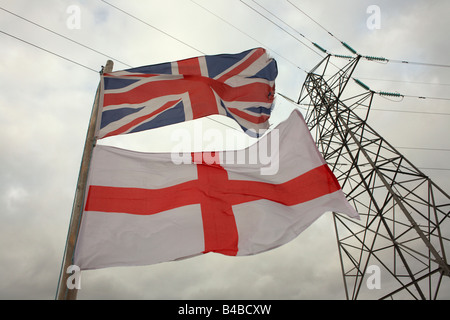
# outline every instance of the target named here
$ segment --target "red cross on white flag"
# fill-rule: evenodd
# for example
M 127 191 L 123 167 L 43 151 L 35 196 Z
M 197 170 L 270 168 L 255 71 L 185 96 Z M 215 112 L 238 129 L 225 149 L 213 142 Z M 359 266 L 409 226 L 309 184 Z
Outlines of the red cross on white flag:
M 86 201 L 74 261 L 82 269 L 93 269 L 113 266 L 144 265 L 174 260 L 209 252 L 214 252 L 230 255 L 248 255 L 270 250 L 292 240 L 325 212 L 336 211 L 357 218 L 357 214 L 347 201 L 336 179 L 317 150 L 300 112 L 294 111 L 288 119 L 275 128 L 281 142 L 279 150 L 271 150 L 277 155 L 273 159 L 278 161 L 276 175 L 261 174 L 261 166 L 242 163 L 226 163 L 224 155 L 218 154 L 216 163 L 172 163 L 171 153 L 141 153 L 103 146 L 96 146 L 91 164 Z M 264 145 L 270 137 L 270 132 L 256 143 Z M 240 154 L 249 150 L 235 151 L 237 160 Z

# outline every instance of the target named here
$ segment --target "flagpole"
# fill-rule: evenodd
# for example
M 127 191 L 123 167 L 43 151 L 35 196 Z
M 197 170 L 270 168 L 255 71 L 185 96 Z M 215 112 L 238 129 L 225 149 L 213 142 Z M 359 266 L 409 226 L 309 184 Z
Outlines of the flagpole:
M 74 200 L 69 228 L 66 243 L 59 279 L 56 297 L 57 300 L 75 300 L 77 296 L 78 290 L 77 288 L 69 289 L 67 283 L 68 279 L 72 275 L 72 271 L 68 268 L 73 265 L 73 260 L 80 222 L 88 175 L 88 171 L 93 149 L 96 142 L 96 138 L 95 134 L 97 121 L 98 117 L 101 88 L 101 82 L 97 89 L 85 142 L 83 153 Z M 113 62 L 109 59 L 103 69 L 102 68 L 101 74 L 111 72 L 113 68 Z

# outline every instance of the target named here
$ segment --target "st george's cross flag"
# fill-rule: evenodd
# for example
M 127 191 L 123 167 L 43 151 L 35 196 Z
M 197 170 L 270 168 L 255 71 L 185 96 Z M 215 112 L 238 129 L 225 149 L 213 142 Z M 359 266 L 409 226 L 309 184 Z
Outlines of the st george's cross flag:
M 255 138 L 269 126 L 268 120 L 270 115 L 274 98 L 275 80 L 278 72 L 275 60 L 269 57 L 264 48 L 257 48 L 236 54 L 209 55 L 171 62 L 106 73 L 102 77 L 99 119 L 97 137 L 101 139 L 110 136 L 142 131 L 216 114 L 227 116 L 235 120 L 245 132 Z
M 336 179 L 317 149 L 300 112 L 294 111 L 289 118 L 258 140 L 257 147 L 274 138 L 274 132 L 279 134 L 280 147 L 270 151 L 273 163 L 268 164 L 278 168 L 270 174 L 261 174 L 261 164 L 244 161 L 230 161 L 230 151 L 235 159 L 244 159 L 250 148 L 209 154 L 210 158 L 205 160 L 204 153 L 190 155 L 191 162 L 175 164 L 171 153 L 142 153 L 99 145 L 95 147 L 89 174 L 86 199 L 73 262 L 83 270 L 119 266 L 146 265 L 175 260 L 211 252 L 234 256 L 252 255 L 278 247 L 292 240 L 324 213 L 330 211 L 344 213 L 351 217 L 358 218 L 358 214 L 348 202 Z

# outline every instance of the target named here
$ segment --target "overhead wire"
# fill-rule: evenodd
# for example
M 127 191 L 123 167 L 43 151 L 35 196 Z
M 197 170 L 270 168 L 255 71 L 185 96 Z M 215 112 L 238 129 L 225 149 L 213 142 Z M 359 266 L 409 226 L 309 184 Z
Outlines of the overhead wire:
M 2 7 L 0 7 L 0 9 L 10 14 L 27 22 L 47 31 L 58 36 L 78 45 L 90 50 L 98 54 L 102 55 L 106 57 L 122 64 L 126 66 L 131 67 L 130 65 L 113 57 L 99 51 L 72 39 L 57 32 L 41 25 L 41 24 L 32 21 L 22 16 L 8 10 Z
M 121 63 L 129 67 L 132 67 L 130 65 L 115 58 L 92 48 L 65 36 L 41 25 L 12 12 L 0 6 L 0 9 L 13 15 L 36 26 L 61 37 L 76 44 Z M 70 62 L 78 65 L 95 72 L 97 71 L 87 66 L 49 50 L 25 40 L 3 31 L 0 31 L 2 33 L 53 55 Z M 115 6 L 104 0 L 100 0 L 103 2 L 135 19 L 142 22 L 176 40 L 181 42 L 189 47 L 202 53 L 200 50 L 178 39 L 156 27 Z M 221 20 L 264 46 L 263 44 L 253 37 L 243 31 L 232 24 L 193 0 L 190 1 L 212 14 Z M 408 95 L 399 95 L 397 96 L 424 99 L 433 99 L 449 101 L 450 98 L 431 97 Z M 251 9 L 259 14 L 272 23 L 286 32 L 286 30 L 241 0 L 240 1 Z M 308 72 L 291 61 L 272 50 L 276 54 L 291 63 L 304 72 Z M 294 5 L 299 10 L 325 30 L 325 28 L 302 10 Z M 253 0 L 252 1 L 256 4 L 276 18 L 281 21 L 281 19 L 271 13 L 265 8 Z M 312 41 L 287 24 L 292 29 L 309 41 L 314 44 Z M 310 47 L 288 32 L 292 36 L 313 51 Z M 423 112 L 426 114 L 431 114 L 448 115 L 444 113 L 435 113 Z M 334 37 L 339 40 L 338 38 L 329 32 Z M 399 110 L 395 112 L 406 112 Z M 392 110 L 382 110 L 384 111 L 390 111 Z M 381 92 L 374 92 L 379 94 Z M 377 109 L 381 111 L 382 109 Z
M 446 83 L 435 83 L 427 82 L 413 81 L 403 80 L 385 79 L 370 78 L 364 77 L 357 77 L 360 79 L 365 80 L 369 80 L 387 82 L 393 82 L 402 83 L 415 84 L 426 85 L 445 86 L 450 86 L 450 84 Z
M 433 100 L 437 100 L 450 101 L 450 98 L 436 97 L 423 96 L 409 95 L 401 95 L 404 97 L 411 98 L 424 99 L 422 100 L 428 99 Z
M 398 112 L 402 113 L 419 114 L 435 115 L 444 116 L 450 116 L 450 113 L 432 112 L 413 111 L 411 110 L 403 110 L 385 109 L 372 108 L 369 110 L 388 112 Z
M 406 95 L 396 92 L 374 91 L 368 86 L 364 83 L 360 81 L 360 80 L 353 77 L 351 78 L 359 85 L 366 90 L 379 95 L 380 96 L 393 102 L 397 102 L 402 101 L 405 98 L 415 98 L 425 100 L 429 99 L 431 100 L 435 100 L 450 101 L 450 98 L 438 97 L 423 96 L 411 95 Z M 400 100 L 399 101 L 395 101 L 388 98 L 400 98 Z
M 263 6 L 254 0 L 250 0 L 254 3 L 270 14 L 272 16 L 282 22 L 308 41 L 315 46 L 325 53 L 328 51 L 324 49 L 319 45 L 304 35 L 288 24 L 272 13 Z M 405 97 L 413 98 L 426 99 L 443 100 L 450 101 L 450 98 L 430 97 L 423 96 L 403 95 L 398 96 Z M 302 10 L 294 5 L 294 6 L 323 29 L 328 32 L 332 36 L 340 42 L 345 43 L 342 41 L 326 29 L 323 26 Z M 371 60 L 378 61 L 378 57 L 365 57 Z M 260 13 L 263 16 L 268 20 L 275 23 L 269 19 Z M 382 95 L 383 95 L 383 92 L 375 92 Z M 346 56 L 334 55 L 340 57 L 344 57 Z M 287 32 L 283 27 L 282 30 Z M 435 63 L 431 65 L 437 66 Z M 257 11 L 252 8 L 256 13 Z M 239 1 L 244 3 L 242 0 Z M 248 4 L 247 6 L 251 8 Z M 292 3 L 288 0 L 292 5 Z
M 450 116 L 450 113 L 438 112 L 423 112 L 421 111 L 403 110 L 386 109 L 370 108 L 370 109 L 370 110 L 386 112 L 399 112 L 403 113 L 420 114 L 433 115 L 446 116 Z M 290 98 L 278 92 L 276 94 L 291 102 L 292 103 L 297 105 L 305 110 L 308 110 L 302 106 L 309 106 L 309 104 L 298 104 L 297 102 Z
M 328 53 L 328 51 L 310 39 L 287 23 L 271 12 L 266 8 L 259 3 L 254 0 L 250 0 L 257 5 L 269 14 L 286 25 L 295 32 L 308 41 L 313 45 L 324 53 Z M 333 34 L 326 29 L 319 23 L 316 21 L 304 11 L 297 7 L 298 11 L 299 10 L 311 19 L 323 29 L 333 37 L 337 39 L 341 43 L 343 42 Z M 426 84 L 430 84 L 432 83 L 420 82 L 402 81 L 388 80 L 374 79 L 370 80 L 388 81 L 408 83 Z M 377 57 L 365 57 L 372 61 L 383 63 L 383 61 L 379 61 Z M 331 54 L 338 57 L 346 57 L 341 55 Z M 436 84 L 441 85 L 450 86 L 450 84 Z M 434 66 L 439 66 L 436 64 L 430 64 Z M 367 78 L 360 78 L 363 79 L 369 79 Z M 406 60 L 405 63 L 409 63 Z
M 280 29 L 289 35 L 303 45 L 316 54 L 323 58 L 324 56 L 319 53 L 315 50 L 306 44 L 301 40 L 288 31 L 284 28 L 270 19 L 266 16 L 248 4 L 242 0 L 239 1 L 242 3 L 252 10 Z M 258 4 L 257 2 L 253 1 L 255 3 L 262 8 L 268 12 L 265 8 Z M 273 14 L 269 12 L 270 14 L 274 16 Z
M 328 54 L 328 52 L 316 43 L 294 28 L 289 24 L 280 18 L 255 0 L 250 0 L 270 15 L 282 23 L 287 26 L 296 33 L 309 42 L 310 42 L 313 47 L 315 47 L 324 53 Z M 273 23 L 283 30 L 289 34 L 291 34 L 285 30 L 285 29 L 276 24 L 272 21 L 260 13 L 258 12 L 261 15 L 269 21 Z M 307 45 L 305 43 L 301 42 L 303 44 L 320 56 L 321 58 L 325 58 L 322 55 L 317 53 L 317 52 Z M 255 9 L 250 7 L 252 9 L 256 12 L 257 12 Z M 301 41 L 297 39 L 296 37 L 297 41 Z
M 32 21 L 6 9 L 0 6 L 0 9 L 38 27 L 61 37 L 76 44 L 123 64 L 129 67 L 132 66 L 111 56 L 90 47 L 63 35 L 40 24 Z M 103 2 L 149 26 L 186 45 L 193 49 L 203 53 L 198 49 L 178 39 L 158 28 L 140 19 L 126 11 L 113 5 L 106 1 L 100 0 Z M 236 29 L 266 47 L 266 46 L 256 39 L 235 26 L 198 3 L 192 0 L 190 0 L 194 3 Z M 317 54 L 317 52 L 313 50 L 307 45 L 294 36 L 286 30 L 241 0 L 245 5 L 262 16 L 266 19 L 292 36 Z M 273 50 L 272 51 L 304 72 L 308 73 L 307 71 Z M 450 100 L 445 98 L 417 96 L 406 96 L 409 97 L 414 97 L 422 99 L 431 99 Z M 253 0 L 252 1 L 274 17 L 283 22 L 283 21 L 255 1 Z M 315 43 L 293 28 L 289 25 L 285 23 L 287 25 L 293 30 L 315 45 Z M 297 8 L 310 18 L 313 19 L 298 7 Z M 326 30 L 323 26 L 314 20 L 322 28 Z M 44 48 L 38 46 L 34 46 L 39 48 L 44 50 Z M 334 37 L 334 34 L 329 33 Z M 64 57 L 67 60 L 71 60 Z
M 310 39 L 303 34 L 298 31 L 290 25 L 278 17 L 263 6 L 254 0 L 250 0 L 264 10 L 266 12 L 287 26 L 309 42 L 314 46 L 323 52 L 341 58 L 354 58 L 330 53 L 315 42 Z M 310 47 L 293 35 L 284 28 L 277 24 L 261 13 L 246 3 L 242 0 L 239 0 L 251 9 L 290 35 L 307 47 L 312 50 Z M 435 97 L 417 96 L 396 94 L 394 95 L 402 98 L 406 97 L 411 98 L 429 99 L 442 100 L 450 100 L 450 99 L 444 98 Z M 322 28 L 339 41 L 343 42 L 330 32 L 324 28 L 321 24 L 316 21 L 302 10 L 298 7 L 296 8 L 306 15 Z M 374 92 L 386 98 L 389 94 L 385 92 Z M 375 57 L 365 57 L 378 62 L 379 58 Z M 331 64 L 340 69 L 332 63 Z M 313 51 L 317 53 L 314 49 Z M 324 57 L 320 55 L 320 53 L 319 56 Z
M 0 6 L 0 9 L 25 21 L 74 43 L 125 65 L 131 67 L 130 65 L 113 57 L 99 51 L 72 39 L 32 21 L 6 9 Z M 100 0 L 103 2 L 128 15 L 142 22 L 176 40 L 188 46 L 193 49 L 203 53 L 203 52 L 196 48 L 154 26 L 149 24 L 126 11 L 104 0 Z M 190 0 L 194 3 L 215 16 L 252 39 L 258 42 L 262 45 L 265 46 L 255 38 L 251 36 L 219 16 L 193 0 Z M 286 0 L 292 5 L 333 37 L 342 43 L 342 41 L 329 31 L 322 25 L 304 11 L 292 3 L 292 1 Z M 241 0 L 240 1 L 248 7 L 262 16 L 269 21 L 289 34 L 304 45 L 317 54 L 319 54 L 296 37 L 280 26 Z M 276 16 L 254 0 L 251 1 L 256 4 L 270 14 L 284 23 L 297 33 L 309 41 L 314 45 L 316 45 L 313 41 L 309 39 Z M 403 95 L 401 96 L 423 99 L 427 99 L 450 100 L 446 98 L 404 95 Z M 270 50 L 306 73 L 307 71 L 273 50 Z M 399 82 L 408 82 L 407 81 L 384 80 L 377 79 L 370 79 L 374 80 Z M 28 43 L 43 50 L 46 50 L 44 48 Z M 450 84 L 436 84 L 439 85 L 445 85 L 449 86 Z M 64 57 L 61 57 L 67 60 L 71 60 Z M 416 82 L 409 82 L 407 83 L 416 83 Z M 10 36 L 15 37 L 9 34 L 7 34 Z M 19 40 L 26 42 L 22 39 Z M 418 84 L 423 82 L 417 82 Z
M 255 12 L 267 20 L 292 37 L 296 40 L 314 53 L 318 55 L 319 57 L 324 58 L 324 56 L 318 52 L 288 31 L 284 28 L 270 19 L 266 16 L 261 13 L 247 3 L 246 3 L 242 0 L 239 1 Z M 326 54 L 328 54 L 328 52 L 302 34 L 296 30 L 279 18 L 264 7 L 255 1 L 250 0 L 256 4 L 271 15 L 273 16 L 293 30 L 301 36 L 310 42 L 315 47 L 322 51 Z M 329 63 L 338 70 L 340 70 L 340 69 L 337 65 L 330 61 Z M 304 70 L 306 74 L 310 73 L 308 72 Z M 334 55 L 337 56 L 339 55 Z
M 450 168 L 444 168 L 428 167 L 418 167 L 418 169 L 425 170 L 431 170 L 446 171 L 450 171 Z
M 450 149 L 446 148 L 433 148 L 415 147 L 395 147 L 398 149 L 406 149 L 417 150 L 434 151 L 442 151 L 449 152 L 450 150 Z
M 177 41 L 203 54 L 207 54 L 206 53 L 198 49 L 179 39 L 162 30 L 147 22 L 118 7 L 104 0 L 99 0 L 110 6 L 121 12 L 138 21 L 156 30 Z M 229 127 L 236 130 L 236 128 L 233 128 L 229 126 L 228 125 L 208 116 L 206 118 L 208 119 Z M 213 13 L 205 8 L 194 1 L 190 0 L 199 6 L 213 14 Z M 306 73 L 308 72 L 302 69 L 303 68 L 296 66 L 300 69 Z M 222 20 L 226 22 L 226 21 L 219 17 Z M 257 39 L 252 38 L 255 40 Z
M 450 149 L 446 148 L 434 148 L 414 147 L 403 147 L 405 146 L 396 147 L 396 146 L 393 148 L 400 149 L 420 150 L 425 151 L 437 151 L 450 152 Z M 308 109 L 303 106 L 307 105 L 310 106 L 307 104 L 299 104 L 292 99 L 283 94 L 278 92 L 277 95 L 278 95 L 290 102 L 294 104 L 298 107 L 306 111 Z M 446 168 L 426 167 L 420 167 L 417 169 L 426 170 L 435 170 L 446 171 L 450 171 L 450 168 Z M 392 111 L 390 110 L 381 110 L 384 111 Z M 376 109 L 372 109 L 370 110 L 374 110 Z M 450 115 L 450 114 L 446 114 L 446 115 Z
M 435 67 L 450 68 L 450 65 L 444 64 L 431 63 L 417 62 L 411 61 L 399 60 L 389 59 L 387 58 L 385 59 L 389 62 L 405 64 L 409 64 L 425 66 Z
M 419 62 L 403 60 L 399 60 L 384 58 L 375 57 L 360 55 L 368 60 L 377 61 L 384 61 L 398 63 L 409 64 L 420 65 L 424 66 L 437 67 L 450 68 L 450 65 L 446 64 L 431 63 Z M 356 50 L 355 50 L 346 43 L 333 34 L 326 28 L 309 15 L 303 10 L 297 6 L 289 0 L 285 0 L 300 12 L 307 17 L 321 28 L 331 36 L 338 41 L 347 49 L 351 51 L 355 54 L 357 54 Z
M 126 11 L 104 0 L 99 0 L 101 1 L 115 9 L 142 23 L 167 36 L 198 52 L 202 54 L 206 53 L 202 51 L 197 48 L 192 46 L 178 38 L 151 24 Z
M 97 73 L 100 72 L 74 60 L 68 58 L 18 37 L 4 31 L 0 30 L 1 33 L 17 40 L 41 50 L 64 60 L 94 72 Z M 18 15 L 5 9 L 0 7 L 3 10 L 30 23 L 62 37 L 68 40 L 102 55 L 110 58 L 125 65 L 129 66 L 129 65 L 118 60 L 103 53 L 82 44 L 34 22 Z M 440 115 L 450 115 L 449 113 L 422 112 L 403 110 L 389 110 L 372 108 L 372 110 L 394 112 L 399 112 Z M 407 147 L 397 147 L 397 148 L 422 150 L 431 151 L 450 151 L 450 149 L 440 148 L 429 148 Z M 191 1 L 193 2 L 238 30 L 242 32 L 256 41 L 257 40 L 221 18 L 209 10 L 192 0 Z M 428 97 L 420 96 L 415 96 L 403 95 L 406 97 L 410 97 L 424 99 L 429 99 L 450 100 L 449 98 Z M 100 0 L 103 2 L 146 24 L 145 22 L 118 8 L 103 0 Z M 422 168 L 420 169 L 439 170 L 450 170 L 445 168 Z M 162 32 L 172 38 L 177 39 L 163 31 L 153 26 L 150 27 Z M 284 98 L 294 103 L 295 101 L 282 94 L 278 93 L 280 95 Z M 182 43 L 202 53 L 201 51 L 179 40 Z M 208 118 L 211 120 L 226 125 L 214 119 Z M 297 67 L 306 72 L 303 68 L 297 66 Z M 447 85 L 446 83 L 441 85 Z
M 193 0 L 189 0 L 192 2 L 203 9 L 222 21 L 238 31 L 250 38 L 261 45 L 262 46 L 268 49 L 273 53 L 285 60 L 294 66 L 307 74 L 308 72 L 303 68 L 299 66 L 279 53 L 272 49 L 255 38 L 241 29 L 240 29 L 228 21 L 224 19 L 215 13 Z
M 330 32 L 323 26 L 309 15 L 300 8 L 293 4 L 291 1 L 287 0 L 288 4 L 289 3 L 299 11 L 309 18 L 312 21 L 316 24 L 331 36 L 341 43 L 343 42 L 333 34 Z
M 4 34 L 15 39 L 25 43 L 41 50 L 58 57 L 72 63 L 92 71 L 96 73 L 99 73 L 99 71 L 82 64 L 78 62 L 68 58 L 49 50 L 20 38 L 8 33 L 1 30 L 0 29 L 0 33 Z

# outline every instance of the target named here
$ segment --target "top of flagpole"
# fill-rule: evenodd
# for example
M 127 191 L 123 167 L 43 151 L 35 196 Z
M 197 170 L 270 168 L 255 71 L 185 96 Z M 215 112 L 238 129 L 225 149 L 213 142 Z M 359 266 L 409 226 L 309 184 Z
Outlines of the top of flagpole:
M 102 68 L 100 72 L 100 74 L 108 73 L 112 72 L 113 68 L 113 61 L 111 60 L 107 60 L 106 65 L 104 66 L 102 66 Z

